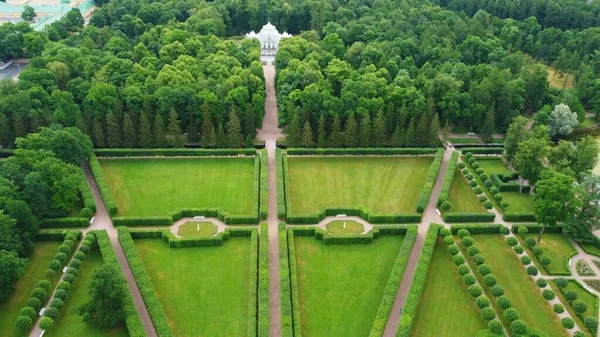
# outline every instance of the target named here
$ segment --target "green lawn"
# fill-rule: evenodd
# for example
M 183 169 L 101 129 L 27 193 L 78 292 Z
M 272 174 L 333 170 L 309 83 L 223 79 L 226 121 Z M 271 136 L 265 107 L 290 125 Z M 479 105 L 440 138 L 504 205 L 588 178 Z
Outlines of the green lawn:
M 492 158 L 477 157 L 477 161 L 488 176 L 491 174 L 496 173 L 496 174 L 501 173 L 509 172 L 509 169 L 504 163 L 501 159 L 492 157 Z
M 579 124 L 576 128 L 577 129 L 582 129 L 595 125 L 596 123 L 594 119 L 595 118 L 585 118 L 584 121 Z
M 449 141 L 454 144 L 479 144 L 482 142 L 477 138 L 449 138 Z
M 160 240 L 155 239 L 135 240 L 136 246 L 159 299 L 164 309 L 174 336 L 187 336 L 236 337 L 247 336 L 250 266 L 250 238 L 229 238 L 222 246 L 173 249 Z
M 503 138 L 494 138 L 492 141 L 492 143 L 497 144 L 504 144 L 505 139 Z
M 527 212 L 532 213 L 534 212 L 533 199 L 528 193 L 510 192 L 500 192 L 504 196 L 503 201 L 509 202 L 509 206 L 506 211 L 509 212 Z
M 362 224 L 355 221 L 340 220 L 336 220 L 327 224 L 326 227 L 327 231 L 333 234 L 359 234 L 364 232 L 364 227 Z
M 469 294 L 466 287 L 458 273 L 450 255 L 443 244 L 439 240 L 435 247 L 427 276 L 427 280 L 420 298 L 415 321 L 410 336 L 427 337 L 450 336 L 474 336 L 479 330 L 487 328 L 486 322 L 480 317 L 478 309 L 473 298 Z
M 480 203 L 472 189 L 468 184 L 467 180 L 457 167 L 448 195 L 448 200 L 452 205 L 450 212 L 485 212 L 485 208 Z
M 289 179 L 292 203 L 292 213 L 296 214 L 311 213 L 330 207 L 364 207 L 373 212 L 392 212 L 397 213 L 415 212 L 433 157 L 289 157 Z
M 119 214 L 123 216 L 151 216 L 164 215 L 179 208 L 219 208 L 236 215 L 247 215 L 252 213 L 254 203 L 259 201 L 253 197 L 255 175 L 254 168 L 254 158 L 171 158 L 167 159 L 100 159 L 104 173 L 119 207 Z
M 511 298 L 513 307 L 519 311 L 522 319 L 528 323 L 529 327 L 541 330 L 549 336 L 557 337 L 562 336 L 566 337 L 569 336 L 562 326 L 558 317 L 553 311 L 551 306 L 543 297 L 537 286 L 533 280 L 526 272 L 517 256 L 505 242 L 503 235 L 497 234 L 482 234 L 478 235 L 471 235 L 474 237 L 475 245 L 481 249 L 481 253 L 486 257 L 486 263 L 490 265 L 492 272 L 496 277 L 498 282 L 505 290 L 505 295 Z M 488 288 L 485 288 L 489 298 L 494 298 Z M 480 275 L 476 273 L 481 281 Z
M 542 247 L 544 255 L 548 256 L 551 260 L 551 264 L 547 266 L 548 272 L 544 269 L 528 246 L 524 244 L 524 240 L 520 240 L 523 247 L 526 247 L 528 254 L 530 255 L 540 271 L 546 275 L 551 275 L 568 273 L 571 274 L 567 264 L 569 259 L 576 250 L 570 243 L 566 236 L 559 233 L 544 233 L 542 239 L 538 246 Z M 529 233 L 524 237 L 531 237 L 537 240 L 538 233 Z M 517 236 L 521 239 L 519 235 Z
M 20 310 L 25 306 L 28 299 L 37 282 L 42 279 L 45 279 L 45 271 L 56 252 L 58 247 L 62 243 L 59 241 L 43 241 L 35 243 L 35 247 L 31 256 L 29 256 L 29 265 L 23 277 L 15 285 L 16 291 L 8 301 L 0 304 L 0 332 L 0 336 L 5 337 L 20 336 L 14 327 L 15 321 L 18 318 Z
M 178 231 L 178 235 L 184 237 L 209 237 L 213 236 L 217 234 L 218 230 L 217 226 L 211 222 L 207 221 L 188 221 L 179 227 Z
M 97 249 L 93 249 L 85 258 L 79 270 L 78 274 L 69 291 L 69 296 L 65 302 L 65 306 L 59 312 L 59 314 L 55 320 L 55 325 L 53 329 L 44 335 L 47 336 L 69 336 L 76 337 L 80 336 L 93 337 L 100 337 L 104 336 L 117 337 L 125 337 L 129 335 L 124 323 L 113 329 L 105 331 L 101 331 L 90 327 L 82 321 L 82 316 L 72 311 L 77 307 L 89 301 L 89 297 L 87 293 L 88 288 L 87 283 L 94 269 L 101 266 L 103 263 L 102 255 Z
M 576 301 L 582 301 L 586 303 L 589 308 L 583 313 L 583 317 L 589 316 L 598 317 L 598 306 L 597 297 L 588 291 L 584 289 L 574 280 L 568 280 L 568 284 L 567 287 L 563 288 L 564 292 L 571 290 L 576 292 L 578 296 Z M 559 297 L 566 308 L 577 323 L 581 330 L 586 332 L 588 336 L 591 336 L 585 327 L 583 320 L 575 311 L 569 303 L 564 296 L 563 292 L 560 291 L 555 282 L 548 282 Z
M 368 335 L 374 320 L 392 269 L 403 241 L 403 236 L 382 236 L 370 244 L 326 245 L 312 237 L 294 237 L 296 251 L 302 335 L 313 337 L 328 336 L 362 337 Z
M 85 207 L 81 198 L 78 198 L 74 204 L 73 207 L 68 216 L 71 217 L 80 217 L 80 213 L 83 208 Z
M 590 243 L 578 243 L 582 248 L 585 247 L 585 250 L 591 254 L 600 257 L 600 249 Z

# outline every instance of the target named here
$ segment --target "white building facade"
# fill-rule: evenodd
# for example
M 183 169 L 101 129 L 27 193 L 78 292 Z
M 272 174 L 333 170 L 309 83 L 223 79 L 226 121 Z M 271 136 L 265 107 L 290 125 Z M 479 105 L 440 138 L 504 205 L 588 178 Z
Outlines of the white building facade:
M 286 32 L 282 34 L 279 33 L 275 26 L 274 26 L 269 22 L 265 25 L 264 25 L 258 34 L 253 31 L 245 35 L 246 38 L 254 38 L 258 39 L 261 45 L 261 61 L 265 64 L 269 65 L 273 64 L 275 57 L 279 47 L 279 43 L 281 39 L 291 37 L 291 35 Z

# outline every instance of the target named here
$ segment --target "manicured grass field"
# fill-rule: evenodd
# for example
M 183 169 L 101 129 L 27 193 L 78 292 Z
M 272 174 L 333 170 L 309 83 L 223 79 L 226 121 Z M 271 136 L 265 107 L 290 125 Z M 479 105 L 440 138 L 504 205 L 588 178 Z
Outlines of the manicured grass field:
M 236 215 L 251 215 L 255 201 L 253 195 L 255 174 L 254 169 L 254 158 L 170 158 L 168 159 L 100 159 L 104 173 L 119 207 L 119 215 L 128 216 L 151 216 L 164 215 L 179 208 L 219 208 Z
M 500 192 L 504 197 L 503 201 L 509 202 L 509 206 L 506 211 L 511 212 L 534 212 L 533 199 L 528 193 L 508 192 Z
M 547 273 L 532 251 L 524 242 L 518 234 L 519 238 L 523 247 L 526 247 L 528 253 L 543 274 L 549 275 L 569 273 L 570 274 L 567 263 L 569 258 L 572 256 L 572 253 L 576 253 L 576 249 L 572 246 L 565 235 L 558 233 L 544 233 L 541 242 L 536 245 L 540 246 L 543 250 L 543 255 L 548 256 L 551 260 L 551 264 L 546 266 L 549 272 Z M 527 237 L 531 237 L 537 240 L 538 233 L 531 233 L 524 236 Z
M 458 169 L 455 172 L 448 196 L 448 200 L 452 205 L 450 212 L 485 212 L 485 210 L 477 198 L 472 189 L 468 184 L 466 179 Z
M 23 277 L 15 285 L 16 290 L 8 301 L 0 304 L 0 336 L 4 337 L 21 336 L 14 327 L 15 321 L 18 317 L 20 311 L 25 305 L 30 296 L 31 292 L 39 280 L 45 279 L 45 271 L 53 257 L 56 253 L 57 249 L 61 242 L 57 241 L 43 241 L 35 243 L 35 247 L 31 256 L 29 256 L 29 265 Z
M 583 314 L 583 317 L 589 316 L 598 317 L 598 301 L 597 297 L 588 291 L 584 290 L 575 280 L 568 280 L 568 284 L 567 287 L 563 288 L 564 293 L 570 290 L 577 292 L 578 296 L 575 302 L 582 301 L 587 304 L 588 308 Z M 559 297 L 564 305 L 571 315 L 575 320 L 580 328 L 584 331 L 590 336 L 590 335 L 585 326 L 583 321 L 575 311 L 571 305 L 566 299 L 563 294 L 557 286 L 555 282 L 548 282 Z
M 478 144 L 482 142 L 477 138 L 449 138 L 449 141 L 454 144 Z
M 504 163 L 501 159 L 497 158 L 487 158 L 477 157 L 477 161 L 488 176 L 491 174 L 496 173 L 496 174 L 501 173 L 509 172 L 510 170 Z
M 212 247 L 199 247 L 176 249 L 170 248 L 162 240 L 153 239 L 135 240 L 136 247 L 168 319 L 174 336 L 207 336 L 238 337 L 247 336 L 247 315 L 249 296 L 250 260 L 250 238 L 229 238 L 222 246 Z
M 55 320 L 55 324 L 52 330 L 45 334 L 45 336 L 54 336 L 77 337 L 81 336 L 92 337 L 101 337 L 105 336 L 116 337 L 124 337 L 128 336 L 127 328 L 122 324 L 113 329 L 105 331 L 101 331 L 90 327 L 85 323 L 80 315 L 72 311 L 90 300 L 87 293 L 88 287 L 87 283 L 94 269 L 100 267 L 103 263 L 102 255 L 96 248 L 88 253 L 79 270 L 78 274 L 69 291 L 69 297 L 65 300 L 65 305 L 59 312 L 59 314 Z
M 531 328 L 538 329 L 553 337 L 563 336 L 565 337 L 569 336 L 562 326 L 558 317 L 553 311 L 552 308 L 544 298 L 533 280 L 526 272 L 517 256 L 505 242 L 503 236 L 499 234 L 484 234 L 480 235 L 472 235 L 476 245 L 481 249 L 481 253 L 486 257 L 486 263 L 490 265 L 493 274 L 496 276 L 498 284 L 502 286 L 505 290 L 505 294 L 512 299 L 512 307 L 516 308 L 521 314 L 521 319 L 525 320 Z M 484 287 L 490 298 L 494 298 L 488 288 Z M 478 277 L 481 283 L 480 275 L 476 273 Z
M 302 332 L 304 336 L 318 337 L 333 336 L 362 337 L 368 335 L 374 320 L 392 269 L 403 241 L 403 236 L 383 236 L 368 244 L 326 245 L 312 237 L 295 237 L 300 308 Z
M 188 221 L 179 227 L 178 231 L 178 235 L 184 237 L 210 237 L 217 234 L 218 229 L 216 225 L 211 222 L 207 221 Z
M 327 224 L 326 227 L 327 231 L 333 234 L 359 234 L 364 231 L 364 227 L 362 224 L 355 221 L 336 220 Z M 345 229 L 344 227 L 345 224 Z
M 486 322 L 480 317 L 479 310 L 458 273 L 450 255 L 443 244 L 439 240 L 435 247 L 429 269 L 426 282 L 420 298 L 415 321 L 410 336 L 426 337 L 451 336 L 474 336 L 478 331 L 487 327 Z
M 296 214 L 311 213 L 330 207 L 364 207 L 373 212 L 415 212 L 433 157 L 289 157 L 289 179 L 292 203 L 292 213 Z

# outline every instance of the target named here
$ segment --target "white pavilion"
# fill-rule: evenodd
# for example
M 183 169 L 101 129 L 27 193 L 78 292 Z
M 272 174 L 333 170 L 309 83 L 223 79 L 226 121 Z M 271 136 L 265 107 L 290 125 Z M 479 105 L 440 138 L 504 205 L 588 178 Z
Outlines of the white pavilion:
M 264 64 L 271 65 L 274 60 L 279 47 L 279 43 L 281 39 L 291 37 L 291 35 L 286 32 L 282 34 L 279 33 L 275 26 L 274 26 L 269 22 L 265 25 L 264 25 L 258 34 L 252 31 L 244 36 L 247 38 L 255 38 L 259 40 L 261 45 L 261 60 Z

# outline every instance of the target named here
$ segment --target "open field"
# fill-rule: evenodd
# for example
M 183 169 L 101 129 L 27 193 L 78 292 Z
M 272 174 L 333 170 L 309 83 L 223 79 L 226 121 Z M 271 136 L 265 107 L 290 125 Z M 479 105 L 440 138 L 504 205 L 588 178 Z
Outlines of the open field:
M 252 213 L 254 203 L 259 201 L 253 197 L 255 175 L 254 168 L 254 158 L 170 158 L 168 159 L 100 159 L 103 170 L 119 208 L 119 214 L 123 216 L 151 216 L 164 215 L 179 208 L 220 208 L 235 215 L 244 215 Z
M 326 245 L 312 237 L 294 237 L 297 262 L 298 288 L 302 331 L 303 335 L 312 337 L 339 336 L 356 337 L 368 335 L 374 320 L 392 269 L 403 241 L 404 236 L 382 236 L 370 244 Z
M 516 236 L 521 240 L 521 245 L 526 248 L 528 253 L 538 268 L 542 273 L 551 275 L 556 274 L 563 275 L 570 272 L 567 264 L 570 257 L 577 251 L 570 243 L 565 235 L 558 233 L 544 233 L 541 242 L 536 245 L 540 246 L 543 250 L 543 255 L 548 256 L 551 260 L 551 264 L 546 266 L 549 272 L 548 274 L 539 261 L 535 256 L 532 251 L 524 242 L 519 235 Z M 538 233 L 531 233 L 524 236 L 527 237 L 531 237 L 537 240 Z
M 557 337 L 562 336 L 567 337 L 568 335 L 564 328 L 563 328 L 557 315 L 553 312 L 552 308 L 542 295 L 534 281 L 526 272 L 517 256 L 512 250 L 504 241 L 504 236 L 497 234 L 492 235 L 488 234 L 480 234 L 478 235 L 472 235 L 476 245 L 481 249 L 481 253 L 486 257 L 486 263 L 490 265 L 493 274 L 496 276 L 498 284 L 502 286 L 505 290 L 505 295 L 511 298 L 513 307 L 519 311 L 522 319 L 528 323 L 529 327 L 541 330 L 550 336 Z M 489 288 L 483 287 L 488 294 L 488 297 L 493 298 Z M 476 273 L 478 277 L 481 280 L 480 274 Z
M 217 226 L 211 222 L 207 221 L 188 221 L 179 227 L 178 231 L 178 235 L 184 237 L 190 238 L 191 237 L 210 237 L 216 234 L 218 230 Z
M 415 212 L 417 204 L 427 176 L 434 157 L 289 157 L 289 179 L 292 203 L 292 212 L 295 214 L 312 213 L 328 207 L 364 207 L 373 212 L 389 212 L 400 213 Z
M 327 231 L 333 234 L 341 235 L 346 234 L 359 234 L 364 231 L 364 227 L 362 224 L 355 221 L 337 220 L 327 223 L 326 227 Z
M 485 173 L 489 175 L 494 173 L 499 174 L 497 173 L 502 173 L 509 172 L 509 169 L 500 158 L 490 158 L 476 157 L 477 161 L 480 165 L 480 166 L 485 172 Z
M 478 331 L 487 327 L 486 322 L 480 317 L 479 310 L 458 273 L 450 255 L 439 239 L 434 250 L 425 285 L 419 301 L 415 322 L 411 332 L 411 336 L 428 337 L 438 337 L 443 330 L 443 336 L 474 336 Z
M 449 191 L 448 198 L 452 205 L 451 212 L 485 212 L 485 210 L 477 198 L 472 189 L 468 184 L 466 180 L 458 168 L 455 172 L 453 180 Z
M 87 292 L 88 287 L 87 283 L 94 269 L 101 266 L 103 262 L 102 256 L 98 249 L 92 249 L 83 261 L 79 270 L 78 274 L 69 291 L 69 295 L 65 302 L 65 306 L 60 310 L 55 322 L 54 328 L 44 336 L 76 337 L 80 336 L 93 337 L 102 337 L 106 336 L 113 337 L 125 337 L 129 335 L 124 324 L 107 331 L 102 331 L 91 328 L 83 321 L 82 316 L 72 311 L 89 300 Z
M 198 247 L 177 249 L 169 248 L 167 244 L 157 239 L 136 240 L 135 243 L 145 268 L 166 314 L 170 326 L 175 336 L 209 336 L 238 337 L 247 336 L 247 329 L 250 270 L 250 238 L 229 238 L 222 246 L 212 247 Z
M 29 265 L 23 277 L 15 285 L 15 291 L 11 298 L 6 302 L 0 304 L 0 332 L 0 336 L 5 337 L 20 336 L 14 327 L 15 322 L 19 315 L 20 310 L 24 307 L 30 297 L 31 292 L 38 281 L 45 278 L 45 271 L 56 253 L 57 249 L 62 242 L 58 241 L 40 241 L 35 243 L 35 247 L 31 256 L 29 256 Z
M 578 296 L 576 301 L 582 301 L 587 304 L 588 308 L 583 314 L 583 317 L 589 316 L 598 317 L 598 301 L 596 296 L 589 292 L 583 289 L 578 284 L 575 280 L 568 280 L 568 284 L 567 287 L 563 288 L 564 292 L 571 290 L 576 292 Z M 549 283 L 552 288 L 565 306 L 576 322 L 581 329 L 586 332 L 588 336 L 592 336 L 586 329 L 583 321 L 575 311 L 572 306 L 566 299 L 563 293 L 559 289 L 554 281 Z
M 551 86 L 556 88 L 563 89 L 568 89 L 574 87 L 575 78 L 573 74 L 564 74 L 564 76 L 557 72 L 555 68 L 546 65 L 548 73 L 548 81 Z

